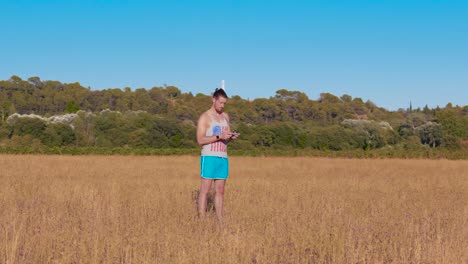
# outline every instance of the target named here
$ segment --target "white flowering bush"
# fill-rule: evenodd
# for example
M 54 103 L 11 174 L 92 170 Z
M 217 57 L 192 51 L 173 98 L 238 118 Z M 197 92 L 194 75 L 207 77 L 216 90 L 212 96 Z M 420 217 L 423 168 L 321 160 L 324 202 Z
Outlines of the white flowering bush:
M 56 115 L 46 118 L 48 117 L 44 117 L 34 114 L 21 114 L 15 113 L 9 116 L 8 115 L 7 121 L 6 119 L 7 124 L 14 124 L 18 119 L 23 118 L 32 118 L 39 119 L 47 123 L 59 123 L 71 125 L 75 119 L 78 115 L 79 114 L 72 114 Z

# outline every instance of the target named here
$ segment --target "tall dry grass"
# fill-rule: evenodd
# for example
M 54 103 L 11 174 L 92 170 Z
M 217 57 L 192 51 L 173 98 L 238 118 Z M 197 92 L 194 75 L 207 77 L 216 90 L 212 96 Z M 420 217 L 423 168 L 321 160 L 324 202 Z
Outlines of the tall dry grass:
M 198 221 L 192 195 L 199 186 L 198 157 L 46 156 L 26 156 L 0 155 L 0 263 L 466 263 L 468 259 L 468 190 L 468 161 L 426 160 L 364 160 L 309 158 L 263 158 L 231 157 L 231 174 L 226 187 L 225 212 L 226 222 L 223 228 L 217 225 L 213 214 L 205 221 Z

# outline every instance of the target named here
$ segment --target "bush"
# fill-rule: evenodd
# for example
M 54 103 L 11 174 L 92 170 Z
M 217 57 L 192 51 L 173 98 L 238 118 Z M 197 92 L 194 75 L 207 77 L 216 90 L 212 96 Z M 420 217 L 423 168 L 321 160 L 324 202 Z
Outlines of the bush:
M 61 146 L 66 146 L 75 143 L 75 134 L 73 130 L 70 126 L 66 124 L 56 123 L 51 123 L 47 125 L 47 126 L 43 134 L 42 141 L 45 145 L 58 147 Z
M 439 147 L 443 139 L 443 132 L 442 127 L 440 124 L 433 122 L 428 122 L 416 128 L 415 131 L 419 136 L 422 144 L 426 144 L 430 146 L 431 147 Z
M 344 128 L 340 126 L 332 126 L 330 127 L 320 127 L 310 131 L 307 136 L 307 140 L 306 145 L 314 149 L 323 150 L 333 150 L 335 151 L 352 149 L 362 144 L 356 141 L 355 133 L 350 129 Z
M 10 131 L 5 127 L 0 127 L 0 140 L 7 139 L 9 137 L 10 133 Z
M 22 117 L 23 118 L 19 118 L 14 122 L 9 125 L 12 132 L 11 135 L 21 136 L 30 135 L 34 138 L 38 138 L 39 139 L 43 138 L 45 129 L 46 129 L 46 122 L 38 118 L 34 118 Z

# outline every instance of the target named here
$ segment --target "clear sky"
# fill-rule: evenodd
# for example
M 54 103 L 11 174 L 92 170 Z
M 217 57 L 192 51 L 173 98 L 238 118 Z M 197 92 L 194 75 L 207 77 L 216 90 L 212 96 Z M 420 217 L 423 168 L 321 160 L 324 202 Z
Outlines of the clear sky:
M 303 91 L 312 99 L 318 99 L 320 92 L 329 92 L 338 96 L 345 94 L 371 101 L 390 110 L 409 107 L 410 100 L 414 107 L 445 105 L 449 102 L 460 105 L 468 105 L 468 1 L 444 0 L 361 0 L 310 0 L 306 1 L 244 0 L 214 0 L 116 1 L 98 0 L 92 1 L 0 0 L 0 79 L 5 80 L 14 74 L 24 79 L 37 75 L 43 80 L 58 80 L 64 82 L 78 82 L 93 89 L 118 88 L 150 88 L 154 86 L 175 85 L 185 92 L 209 94 L 224 78 L 228 94 L 248 99 L 273 97 L 278 89 Z

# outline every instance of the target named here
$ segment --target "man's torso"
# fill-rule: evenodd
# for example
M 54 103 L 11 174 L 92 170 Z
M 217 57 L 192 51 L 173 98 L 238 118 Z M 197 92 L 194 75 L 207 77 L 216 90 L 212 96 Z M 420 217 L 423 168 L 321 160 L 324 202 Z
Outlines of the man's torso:
M 206 114 L 208 119 L 209 125 L 206 130 L 205 136 L 214 136 L 222 134 L 224 132 L 229 131 L 228 121 L 224 113 L 216 117 L 212 115 L 207 112 Z M 212 143 L 208 144 L 202 146 L 201 156 L 210 156 L 227 157 L 227 143 L 221 140 L 219 140 Z

